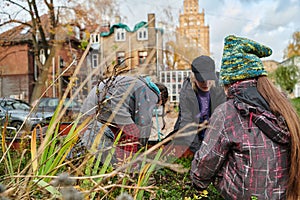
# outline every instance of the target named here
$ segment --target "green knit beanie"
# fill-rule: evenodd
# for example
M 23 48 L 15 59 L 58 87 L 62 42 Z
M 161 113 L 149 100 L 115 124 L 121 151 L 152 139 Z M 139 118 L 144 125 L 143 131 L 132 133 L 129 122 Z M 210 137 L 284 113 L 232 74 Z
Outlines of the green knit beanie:
M 268 47 L 246 38 L 238 37 L 230 35 L 225 38 L 223 54 L 221 67 L 220 74 L 221 83 L 224 85 L 231 84 L 240 80 L 257 77 L 263 75 L 267 75 L 267 71 L 265 70 L 262 62 L 260 58 L 269 56 L 272 54 L 272 50 Z

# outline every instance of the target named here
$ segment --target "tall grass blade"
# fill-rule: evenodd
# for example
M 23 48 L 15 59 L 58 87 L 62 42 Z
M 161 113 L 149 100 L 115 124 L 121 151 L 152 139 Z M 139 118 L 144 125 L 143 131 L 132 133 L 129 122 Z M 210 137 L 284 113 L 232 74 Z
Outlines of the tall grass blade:
M 51 162 L 50 161 L 48 166 L 45 169 L 44 173 L 48 175 L 55 175 L 58 170 L 57 166 L 60 166 L 66 158 L 69 153 L 76 142 L 78 138 L 79 133 L 85 128 L 89 121 L 88 122 L 89 119 L 84 120 L 79 126 L 78 124 L 79 120 L 79 116 L 72 126 L 68 134 L 64 139 L 62 143 L 63 144 L 56 144 L 53 148 L 53 154 L 56 156 L 51 155 L 48 157 L 52 157 Z M 49 179 L 43 179 L 48 183 Z
M 2 156 L 1 160 L 5 159 L 4 160 L 7 171 L 9 175 L 13 175 L 14 172 L 13 167 L 13 166 L 10 154 L 9 149 L 7 149 L 6 140 L 6 134 L 7 128 L 6 130 L 7 123 L 5 123 L 4 126 L 4 128 L 2 128 L 2 134 L 1 132 L 2 140 L 2 146 L 3 158 Z M 13 142 L 12 140 L 11 142 Z
M 146 186 L 149 180 L 151 174 L 154 172 L 156 166 L 155 162 L 154 164 L 149 163 L 145 165 L 141 171 L 138 182 L 137 186 Z M 144 190 L 141 190 L 137 188 L 134 193 L 135 193 L 135 199 L 142 199 L 142 198 L 144 194 Z M 160 148 L 157 153 L 154 159 L 154 161 L 158 161 L 161 156 L 162 152 L 163 152 L 162 148 Z
M 50 185 L 46 182 L 43 180 L 34 180 L 32 181 L 41 187 L 45 189 L 50 193 L 53 195 L 52 198 L 53 199 L 59 198 L 60 200 L 61 196 L 61 193 L 54 187 Z
M 32 130 L 31 139 L 31 157 L 32 165 L 33 173 L 35 174 L 37 172 L 38 166 L 37 148 L 37 141 L 36 132 L 36 128 L 34 128 L 33 132 Z

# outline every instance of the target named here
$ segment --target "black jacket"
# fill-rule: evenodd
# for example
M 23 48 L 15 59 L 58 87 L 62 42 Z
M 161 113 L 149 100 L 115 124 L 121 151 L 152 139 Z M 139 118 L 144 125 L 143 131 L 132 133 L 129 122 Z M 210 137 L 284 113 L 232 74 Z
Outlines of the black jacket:
M 189 146 L 190 150 L 194 152 L 200 148 L 201 141 L 200 141 L 198 133 L 198 129 L 197 124 L 198 126 L 200 120 L 199 116 L 200 110 L 198 100 L 195 91 L 193 90 L 191 81 L 189 77 L 184 80 L 180 93 L 179 112 L 177 120 L 175 124 L 173 133 L 174 133 L 181 129 L 183 134 L 187 133 L 196 133 L 185 137 L 181 137 L 174 142 Z M 226 99 L 223 87 L 219 86 L 213 86 L 210 90 L 210 114 L 212 114 L 216 107 L 226 101 Z

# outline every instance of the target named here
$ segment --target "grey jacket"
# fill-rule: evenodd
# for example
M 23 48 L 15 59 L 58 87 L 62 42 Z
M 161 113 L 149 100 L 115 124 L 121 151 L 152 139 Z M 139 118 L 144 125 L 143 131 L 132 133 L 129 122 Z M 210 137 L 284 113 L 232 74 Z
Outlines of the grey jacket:
M 195 133 L 186 137 L 181 137 L 174 143 L 179 143 L 183 145 L 189 146 L 191 151 L 195 152 L 200 148 L 201 142 L 197 134 L 198 132 L 197 124 L 199 124 L 200 120 L 199 116 L 200 110 L 199 105 L 195 91 L 193 90 L 191 81 L 189 77 L 184 80 L 183 85 L 180 92 L 179 113 L 178 118 L 174 127 L 174 131 L 179 131 L 177 130 L 183 129 L 183 134 L 186 133 L 190 134 L 191 133 Z M 223 88 L 219 86 L 215 86 L 210 89 L 210 114 L 212 114 L 216 107 L 226 101 L 226 97 Z
M 97 119 L 101 122 L 107 122 L 119 125 L 126 125 L 135 123 L 139 128 L 141 138 L 149 138 L 151 131 L 153 110 L 158 102 L 159 96 L 146 82 L 143 78 L 139 77 L 122 76 L 118 76 L 106 80 L 100 83 L 98 87 L 97 86 L 93 88 L 85 100 L 82 107 L 81 112 L 90 115 L 96 114 L 97 109 L 99 109 Z

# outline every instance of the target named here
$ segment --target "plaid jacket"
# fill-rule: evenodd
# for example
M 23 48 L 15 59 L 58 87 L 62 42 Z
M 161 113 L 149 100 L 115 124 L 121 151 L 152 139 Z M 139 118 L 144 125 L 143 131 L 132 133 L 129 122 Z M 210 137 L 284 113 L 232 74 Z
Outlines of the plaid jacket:
M 191 169 L 191 176 L 194 184 L 201 188 L 205 188 L 213 181 L 216 187 L 225 199 L 250 199 L 255 196 L 259 199 L 286 199 L 286 192 L 289 169 L 290 136 L 283 118 L 274 116 L 268 109 L 268 105 L 256 90 L 256 81 L 237 84 L 229 92 L 229 99 L 217 108 L 211 117 L 210 126 L 207 130 L 205 137 L 200 150 L 196 152 Z

